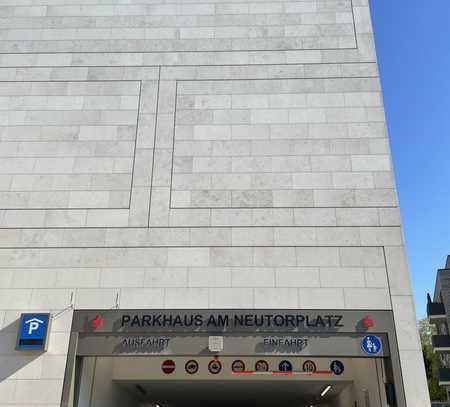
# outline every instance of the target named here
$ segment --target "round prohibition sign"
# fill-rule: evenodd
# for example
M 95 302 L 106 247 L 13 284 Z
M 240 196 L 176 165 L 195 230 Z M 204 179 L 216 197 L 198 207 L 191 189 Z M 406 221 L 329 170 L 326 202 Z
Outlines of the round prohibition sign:
M 208 370 L 210 373 L 215 375 L 220 373 L 222 369 L 222 363 L 218 360 L 213 360 L 209 362 L 208 366 Z
M 316 364 L 312 361 L 310 360 L 308 360 L 303 363 L 302 368 L 303 372 L 311 373 L 315 373 L 317 369 L 317 368 Z
M 256 362 L 255 367 L 255 371 L 258 372 L 268 372 L 269 370 L 269 365 L 267 361 L 264 360 L 260 360 Z
M 232 364 L 232 369 L 233 373 L 240 373 L 245 372 L 245 363 L 241 360 L 235 360 Z
M 199 365 L 197 361 L 195 360 L 190 360 L 186 362 L 185 366 L 185 370 L 188 374 L 192 375 L 197 373 L 199 369 Z
M 167 374 L 171 374 L 175 371 L 176 365 L 174 361 L 172 360 L 165 360 L 162 364 L 161 368 L 162 368 L 163 373 Z

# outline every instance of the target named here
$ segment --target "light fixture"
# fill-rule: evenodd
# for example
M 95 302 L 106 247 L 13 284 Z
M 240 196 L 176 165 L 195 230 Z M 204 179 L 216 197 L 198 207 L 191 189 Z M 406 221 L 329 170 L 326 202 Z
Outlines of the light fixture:
M 209 336 L 208 341 L 208 343 L 209 351 L 215 353 L 222 352 L 224 347 L 224 340 L 223 336 Z
M 331 390 L 332 386 L 331 385 L 327 385 L 329 386 L 325 387 L 321 393 L 321 397 L 323 397 Z

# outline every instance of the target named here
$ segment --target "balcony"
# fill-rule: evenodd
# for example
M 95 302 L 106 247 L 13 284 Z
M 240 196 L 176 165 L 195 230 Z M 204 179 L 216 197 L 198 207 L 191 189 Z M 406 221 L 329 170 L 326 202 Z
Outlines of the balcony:
M 440 368 L 439 371 L 438 375 L 439 379 L 439 385 L 442 386 L 450 386 L 450 368 Z
M 427 311 L 428 319 L 430 323 L 439 323 L 445 321 L 447 318 L 445 309 L 444 304 L 435 302 L 428 302 L 427 307 Z
M 439 353 L 450 353 L 450 335 L 433 335 L 432 338 L 432 344 L 434 352 Z

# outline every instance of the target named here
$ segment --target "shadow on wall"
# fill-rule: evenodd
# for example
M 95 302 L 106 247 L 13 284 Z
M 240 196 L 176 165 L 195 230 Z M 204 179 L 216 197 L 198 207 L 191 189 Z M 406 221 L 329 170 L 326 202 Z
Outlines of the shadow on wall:
M 44 352 L 40 351 L 15 351 L 18 330 L 19 326 L 19 318 L 13 322 L 0 330 L 0 382 L 9 379 L 21 378 L 27 379 L 31 379 L 40 377 L 42 368 L 38 360 L 42 356 Z

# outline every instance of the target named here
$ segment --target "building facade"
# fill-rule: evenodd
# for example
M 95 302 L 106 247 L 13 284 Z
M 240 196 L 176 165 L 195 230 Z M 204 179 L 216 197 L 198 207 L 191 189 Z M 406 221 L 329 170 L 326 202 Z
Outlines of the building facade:
M 449 329 L 450 291 L 450 256 L 448 256 L 445 267 L 437 271 L 435 290 L 433 299 L 428 295 L 427 313 L 429 322 L 436 326 L 436 335 L 432 335 L 432 342 L 433 350 L 439 354 L 441 360 L 442 366 L 439 370 L 439 384 L 446 389 L 448 395 L 450 388 L 450 333 Z
M 315 357 L 352 357 L 356 372 L 360 347 L 330 353 L 324 334 L 336 344 L 341 333 L 356 339 L 374 331 L 385 346 L 380 358 L 359 369 L 370 378 L 370 372 L 383 370 L 375 400 L 362 383 L 352 394 L 341 391 L 328 406 L 430 406 L 395 190 L 368 0 L 252 0 L 230 1 L 208 0 L 2 0 L 0 10 L 0 406 L 66 406 L 135 405 L 128 401 L 120 402 L 112 382 L 138 380 L 133 369 L 115 366 L 126 359 L 88 359 L 115 354 L 107 345 L 108 335 L 126 332 L 143 335 L 154 333 L 157 314 L 171 325 L 166 332 L 179 335 L 175 322 L 177 314 L 185 322 L 195 311 L 199 322 L 214 316 L 240 323 L 242 309 L 256 325 L 262 309 L 271 318 L 260 323 L 271 333 L 278 317 L 288 334 L 312 335 L 311 317 L 319 334 L 310 341 Z M 15 350 L 21 313 L 51 313 L 46 352 Z M 235 336 L 202 327 L 200 334 L 221 338 L 237 355 L 247 342 L 229 344 Z M 107 383 L 85 386 L 89 378 L 114 370 L 117 374 Z M 177 356 L 186 354 L 186 345 L 175 340 L 170 352 Z M 396 401 L 389 400 L 382 388 L 388 381 L 394 384 Z M 192 340 L 192 355 L 203 346 Z M 389 367 L 379 365 L 382 357 L 390 359 Z M 147 358 L 133 360 L 137 370 Z M 348 381 L 355 382 L 364 375 L 355 374 Z M 255 353 L 242 349 L 244 356 L 255 357 Z M 96 400 L 95 390 L 106 389 Z

